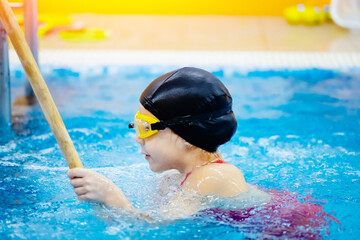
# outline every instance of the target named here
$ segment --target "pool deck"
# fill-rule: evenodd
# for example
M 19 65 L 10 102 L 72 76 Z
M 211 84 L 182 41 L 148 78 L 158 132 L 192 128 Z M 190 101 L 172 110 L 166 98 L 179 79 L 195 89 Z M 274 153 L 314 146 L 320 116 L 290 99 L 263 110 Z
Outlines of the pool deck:
M 154 15 L 110 15 L 88 14 L 75 14 L 70 16 L 74 25 L 79 24 L 91 28 L 98 28 L 106 30 L 109 34 L 109 38 L 101 41 L 84 41 L 80 42 L 65 40 L 61 38 L 58 31 L 53 31 L 40 39 L 40 63 L 60 65 L 74 65 L 79 64 L 96 65 L 100 64 L 113 65 L 185 65 L 189 66 L 232 65 L 251 68 L 296 67 L 306 68 L 311 67 L 327 68 L 360 67 L 360 34 L 355 34 L 332 23 L 314 26 L 290 25 L 281 17 L 218 16 L 176 16 Z M 10 54 L 10 61 L 19 63 L 14 50 Z
M 165 50 L 198 51 L 241 51 L 304 52 L 360 52 L 360 34 L 352 34 L 346 29 L 341 28 L 332 23 L 314 26 L 307 26 L 301 25 L 291 26 L 281 17 L 220 16 L 175 16 L 153 15 L 109 15 L 87 14 L 75 14 L 71 16 L 73 23 L 82 23 L 87 27 L 102 28 L 107 30 L 111 34 L 108 40 L 96 42 L 72 42 L 61 39 L 56 32 L 45 36 L 40 42 L 40 49 L 93 49 L 142 50 Z

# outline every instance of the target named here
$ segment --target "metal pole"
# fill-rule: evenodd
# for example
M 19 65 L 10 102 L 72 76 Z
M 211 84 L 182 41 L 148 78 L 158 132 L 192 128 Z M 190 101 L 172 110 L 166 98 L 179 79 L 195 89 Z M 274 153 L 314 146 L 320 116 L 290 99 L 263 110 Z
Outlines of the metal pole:
M 11 107 L 10 86 L 9 62 L 8 49 L 8 37 L 6 32 L 0 20 L 0 144 L 1 144 L 7 141 L 7 137 L 11 130 Z
M 25 37 L 28 44 L 30 48 L 36 62 L 39 66 L 38 57 L 38 11 L 37 0 L 24 0 L 24 25 Z M 26 86 L 25 90 L 25 94 L 30 102 L 35 101 L 35 95 L 33 90 L 28 80 Z

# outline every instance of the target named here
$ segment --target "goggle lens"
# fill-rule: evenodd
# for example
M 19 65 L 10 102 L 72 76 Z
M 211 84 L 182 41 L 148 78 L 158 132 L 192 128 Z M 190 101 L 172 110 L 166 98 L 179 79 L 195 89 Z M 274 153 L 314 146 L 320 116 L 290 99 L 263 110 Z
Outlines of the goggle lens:
M 134 121 L 135 130 L 138 136 L 146 134 L 151 130 L 149 123 L 145 121 L 138 119 L 135 118 Z

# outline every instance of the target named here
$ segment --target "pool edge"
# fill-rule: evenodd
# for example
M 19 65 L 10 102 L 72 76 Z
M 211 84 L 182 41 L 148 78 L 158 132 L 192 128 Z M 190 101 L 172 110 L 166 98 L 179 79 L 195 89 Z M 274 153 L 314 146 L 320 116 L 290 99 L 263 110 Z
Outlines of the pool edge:
M 334 69 L 360 67 L 360 53 L 340 52 L 333 53 L 327 52 L 253 52 L 231 51 L 162 51 L 150 50 L 146 51 L 110 50 L 40 50 L 39 57 L 40 64 L 59 65 L 59 66 L 84 65 L 90 66 L 103 65 L 139 66 L 160 65 L 193 66 L 230 66 L 246 68 L 313 68 Z M 10 64 L 21 64 L 14 50 L 9 51 Z

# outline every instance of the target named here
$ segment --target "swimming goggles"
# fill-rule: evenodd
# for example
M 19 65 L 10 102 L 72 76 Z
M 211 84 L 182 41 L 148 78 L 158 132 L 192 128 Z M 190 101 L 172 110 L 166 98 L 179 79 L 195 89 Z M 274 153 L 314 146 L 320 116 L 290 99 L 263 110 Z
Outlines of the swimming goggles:
M 135 116 L 133 122 L 129 124 L 129 128 L 135 129 L 137 136 L 141 138 L 146 138 L 151 136 L 155 134 L 160 130 L 162 130 L 168 127 L 185 124 L 192 125 L 196 125 L 202 120 L 210 120 L 213 118 L 221 116 L 231 111 L 231 105 L 220 110 L 209 113 L 200 114 L 196 115 L 190 115 L 177 117 L 170 120 L 161 121 L 153 117 L 146 115 L 140 114 L 139 110 Z
M 151 136 L 157 133 L 159 129 L 154 128 L 153 124 L 154 124 L 160 121 L 159 120 L 153 117 L 146 115 L 140 114 L 140 112 L 138 111 L 135 116 L 133 122 L 129 124 L 129 128 L 135 129 L 136 133 L 137 136 L 141 138 L 146 138 Z

